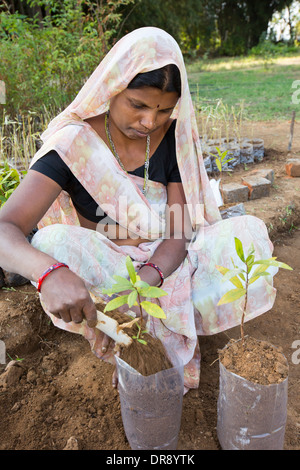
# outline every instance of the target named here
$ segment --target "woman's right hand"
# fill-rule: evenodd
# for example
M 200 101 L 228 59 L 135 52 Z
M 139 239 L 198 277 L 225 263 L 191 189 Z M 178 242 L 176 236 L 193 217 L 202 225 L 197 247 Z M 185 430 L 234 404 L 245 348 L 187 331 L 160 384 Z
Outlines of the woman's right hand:
M 65 266 L 51 272 L 44 280 L 41 287 L 41 299 L 44 304 L 47 311 L 67 323 L 71 322 L 80 323 L 85 319 L 90 327 L 95 327 L 97 323 L 97 312 L 96 307 L 82 279 Z

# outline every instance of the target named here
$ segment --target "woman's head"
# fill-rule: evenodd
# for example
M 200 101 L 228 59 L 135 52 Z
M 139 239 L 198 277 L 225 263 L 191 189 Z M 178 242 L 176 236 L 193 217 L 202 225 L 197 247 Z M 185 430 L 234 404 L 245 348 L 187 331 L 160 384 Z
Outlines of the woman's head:
M 174 64 L 169 64 L 161 68 L 147 72 L 137 74 L 132 81 L 128 84 L 127 88 L 132 89 L 137 89 L 141 88 L 150 87 L 157 88 L 164 92 L 176 92 L 178 95 L 178 99 L 181 95 L 181 82 L 180 73 L 178 67 Z
M 161 68 L 148 72 L 137 74 L 127 87 L 120 93 L 114 96 L 110 102 L 110 119 L 122 133 L 133 139 L 142 138 L 163 126 L 168 122 L 176 104 L 181 95 L 181 82 L 179 68 L 175 64 L 170 64 Z

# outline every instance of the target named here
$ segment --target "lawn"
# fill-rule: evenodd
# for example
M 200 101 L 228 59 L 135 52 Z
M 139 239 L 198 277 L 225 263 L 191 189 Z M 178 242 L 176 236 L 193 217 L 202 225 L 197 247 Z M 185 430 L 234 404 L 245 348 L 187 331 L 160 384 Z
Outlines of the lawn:
M 300 55 L 291 57 L 283 57 L 266 61 L 253 58 L 233 58 L 210 60 L 199 60 L 187 65 L 188 74 L 192 96 L 199 109 L 216 105 L 220 99 L 225 106 L 237 108 L 243 107 L 243 111 L 245 118 L 253 120 L 283 120 L 290 119 L 293 110 L 300 112 L 300 104 L 292 103 L 292 94 L 296 91 L 292 87 L 293 82 L 300 79 Z

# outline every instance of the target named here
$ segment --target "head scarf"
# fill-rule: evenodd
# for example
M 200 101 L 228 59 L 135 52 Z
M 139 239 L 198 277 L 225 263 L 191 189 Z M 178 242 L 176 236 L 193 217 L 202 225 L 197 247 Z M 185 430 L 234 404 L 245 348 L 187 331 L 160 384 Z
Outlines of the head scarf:
M 181 77 L 181 96 L 171 117 L 177 120 L 175 132 L 177 160 L 190 216 L 194 231 L 201 225 L 208 225 L 220 220 L 220 214 L 209 183 L 202 156 L 197 125 L 188 83 L 187 75 L 181 51 L 174 38 L 161 29 L 152 27 L 144 27 L 129 33 L 115 44 L 86 82 L 74 100 L 65 110 L 52 120 L 42 136 L 44 144 L 34 157 L 32 163 L 52 148 L 56 148 L 61 136 L 61 131 L 69 129 L 70 139 L 72 138 L 72 125 L 84 126 L 84 120 L 98 115 L 105 112 L 109 107 L 109 102 L 112 97 L 125 89 L 130 82 L 137 74 L 160 68 L 168 64 L 175 64 L 179 69 Z M 145 199 L 142 195 L 139 199 L 146 203 Z M 60 146 L 60 156 L 64 151 Z M 65 147 L 65 153 L 68 145 L 66 142 Z M 153 233 L 157 235 L 155 228 Z

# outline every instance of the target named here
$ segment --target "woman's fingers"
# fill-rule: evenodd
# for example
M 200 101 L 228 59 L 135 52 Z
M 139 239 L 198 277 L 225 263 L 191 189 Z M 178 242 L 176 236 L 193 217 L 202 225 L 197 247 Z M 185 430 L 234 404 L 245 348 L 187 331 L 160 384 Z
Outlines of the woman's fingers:
M 62 320 L 67 323 L 71 322 L 72 320 L 70 313 L 68 310 L 62 310 L 58 311 L 50 311 L 51 314 L 57 318 Z
M 102 342 L 102 346 L 101 349 L 102 353 L 106 353 L 109 347 L 111 341 L 112 341 L 110 337 L 104 334 Z
M 88 293 L 88 298 L 83 307 L 83 314 L 85 318 L 87 321 L 89 327 L 94 328 L 97 324 L 97 310 L 95 305 L 89 294 Z

